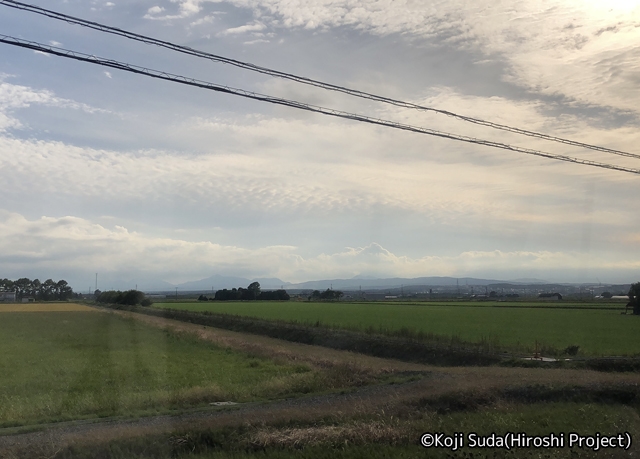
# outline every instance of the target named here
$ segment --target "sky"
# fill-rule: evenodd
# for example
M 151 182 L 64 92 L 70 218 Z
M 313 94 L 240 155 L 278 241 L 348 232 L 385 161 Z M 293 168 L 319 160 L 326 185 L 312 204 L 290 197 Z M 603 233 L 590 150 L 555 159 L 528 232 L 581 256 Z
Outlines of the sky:
M 277 278 L 290 282 L 360 276 L 389 277 L 454 276 L 500 279 L 535 278 L 558 282 L 634 282 L 640 280 L 640 175 L 573 164 L 310 113 L 149 78 L 0 44 L 0 278 L 67 279 L 77 292 L 91 290 L 98 272 L 101 288 L 152 288 L 162 282 L 176 284 L 216 275 Z M 129 1 L 29 0 L 32 4 L 223 56 L 401 100 L 640 155 L 640 7 L 633 1 L 355 0 L 165 0 Z M 440 114 L 411 110 L 359 99 L 130 41 L 0 5 L 0 29 L 4 34 L 256 92 L 433 129 L 639 169 L 640 161 L 476 126 Z

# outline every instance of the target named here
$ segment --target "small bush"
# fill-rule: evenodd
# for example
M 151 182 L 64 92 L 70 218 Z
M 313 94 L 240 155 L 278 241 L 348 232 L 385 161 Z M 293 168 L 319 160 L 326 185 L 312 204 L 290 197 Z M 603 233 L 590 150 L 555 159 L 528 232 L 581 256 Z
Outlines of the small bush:
M 563 353 L 567 355 L 574 356 L 578 354 L 580 346 L 576 345 L 571 345 L 564 349 Z

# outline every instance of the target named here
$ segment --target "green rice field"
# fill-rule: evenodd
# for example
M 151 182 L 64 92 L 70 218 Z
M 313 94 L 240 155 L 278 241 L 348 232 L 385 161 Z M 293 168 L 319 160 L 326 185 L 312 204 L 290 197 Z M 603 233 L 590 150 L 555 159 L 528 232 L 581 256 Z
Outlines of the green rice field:
M 292 321 L 309 324 L 321 323 L 326 325 L 351 329 L 396 332 L 403 329 L 449 337 L 453 336 L 468 342 L 478 342 L 484 340 L 496 341 L 502 346 L 515 349 L 533 349 L 537 340 L 540 346 L 562 350 L 571 345 L 580 346 L 580 355 L 640 355 L 640 317 L 620 313 L 624 311 L 622 304 L 546 303 L 513 303 L 509 308 L 509 303 L 429 302 L 422 303 L 368 302 L 357 303 L 345 302 L 333 303 L 288 301 L 290 302 L 195 302 L 154 304 L 155 307 L 240 315 L 270 320 Z
M 219 401 L 245 401 L 268 398 L 294 392 L 302 380 L 313 376 L 313 371 L 304 366 L 294 366 L 221 348 L 187 334 L 178 334 L 149 326 L 108 312 L 0 312 L 0 428 L 45 422 L 95 417 L 163 412 L 172 409 L 193 407 Z

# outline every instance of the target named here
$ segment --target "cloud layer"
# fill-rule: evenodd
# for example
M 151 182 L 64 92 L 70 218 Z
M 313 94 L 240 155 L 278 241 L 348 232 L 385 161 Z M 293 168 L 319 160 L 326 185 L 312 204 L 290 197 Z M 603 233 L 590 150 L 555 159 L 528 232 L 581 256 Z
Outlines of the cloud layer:
M 622 1 L 611 2 L 554 0 L 542 3 L 519 1 L 509 2 L 477 1 L 470 7 L 468 2 L 460 0 L 398 0 L 363 0 L 356 2 L 348 0 L 229 0 L 225 3 L 252 10 L 262 29 L 266 23 L 272 29 L 300 29 L 325 31 L 337 28 L 350 28 L 379 36 L 402 35 L 417 43 L 423 42 L 440 44 L 481 53 L 480 61 L 501 60 L 507 65 L 505 80 L 537 93 L 565 98 L 587 105 L 594 105 L 632 112 L 638 116 L 638 106 L 635 102 L 640 96 L 640 49 L 635 45 L 640 37 L 640 8 L 632 2 Z M 175 0 L 179 7 L 180 14 L 163 16 L 169 18 L 197 15 L 209 3 L 221 3 L 205 0 Z M 228 33 L 253 29 L 256 25 L 248 24 L 228 29 Z
M 82 282 L 96 271 L 159 278 L 174 282 L 197 279 L 213 273 L 278 277 L 292 281 L 366 274 L 389 276 L 460 275 L 573 279 L 610 276 L 631 279 L 640 246 L 636 200 L 640 187 L 637 177 L 311 114 L 93 67 L 11 49 L 0 69 L 0 202 L 3 276 L 28 275 L 30 269 L 71 274 Z M 627 2 L 488 2 L 389 0 L 165 0 L 146 4 L 113 4 L 99 10 L 66 11 L 209 51 L 488 120 L 639 153 L 638 12 Z M 638 161 L 521 137 L 468 124 L 442 115 L 381 105 L 173 54 L 159 49 L 48 22 L 20 22 L 17 11 L 0 19 L 7 33 L 29 29 L 37 39 L 254 91 L 444 131 L 636 168 Z
M 434 275 L 464 276 L 485 273 L 504 278 L 512 278 L 521 275 L 554 275 L 562 271 L 582 270 L 589 273 L 583 254 L 544 251 L 532 252 L 472 251 L 450 256 L 427 256 L 419 258 L 397 255 L 376 243 L 356 248 L 346 248 L 338 252 L 308 257 L 301 256 L 297 248 L 289 246 L 269 246 L 253 248 L 223 245 L 208 241 L 193 242 L 174 238 L 161 238 L 130 231 L 120 226 L 107 227 L 76 217 L 28 219 L 16 213 L 0 212 L 0 261 L 5 269 L 21 272 L 41 273 L 44 278 L 59 270 L 61 262 L 74 281 L 82 285 L 90 281 L 95 270 L 108 277 L 119 273 L 145 279 L 154 278 L 176 283 L 215 273 L 246 275 L 257 277 L 277 277 L 293 282 L 321 278 L 349 278 L 359 275 L 416 277 Z M 640 262 L 630 258 L 613 260 L 600 258 L 589 260 L 589 264 L 599 264 L 597 274 L 604 275 L 638 269 Z M 508 271 L 504 266 L 518 266 Z

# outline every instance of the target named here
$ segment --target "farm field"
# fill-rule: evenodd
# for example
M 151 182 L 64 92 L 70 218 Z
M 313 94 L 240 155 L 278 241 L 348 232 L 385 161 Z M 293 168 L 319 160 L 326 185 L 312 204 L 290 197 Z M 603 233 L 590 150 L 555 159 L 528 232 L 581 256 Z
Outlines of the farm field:
M 494 449 L 466 450 L 453 457 L 448 449 L 424 450 L 417 442 L 423 432 L 505 433 L 512 430 L 532 435 L 576 431 L 586 434 L 628 432 L 636 439 L 640 434 L 638 374 L 592 372 L 586 370 L 495 367 L 438 367 L 394 361 L 211 327 L 126 311 L 106 312 L 88 307 L 81 311 L 55 312 L 3 312 L 0 319 L 0 456 L 16 459 L 46 457 L 55 459 L 114 458 L 294 458 L 435 457 L 496 458 Z M 537 457 L 571 458 L 594 457 L 588 450 L 577 451 L 566 448 L 545 451 Z M 222 410 L 205 408 L 212 401 L 253 402 Z M 504 457 L 523 459 L 532 457 L 530 449 L 519 449 Z M 601 457 L 626 457 L 639 451 L 634 441 L 633 449 Z M 34 424 L 54 421 L 91 419 L 91 423 Z M 95 418 L 109 416 L 102 422 Z M 170 413 L 175 416 L 153 416 Z
M 466 342 L 478 342 L 482 340 L 496 341 L 502 346 L 516 350 L 533 350 L 536 340 L 541 346 L 561 350 L 573 345 L 580 346 L 580 353 L 584 355 L 640 355 L 640 342 L 637 338 L 639 317 L 621 314 L 620 303 L 608 303 L 611 309 L 579 308 L 583 303 L 571 303 L 540 308 L 540 303 L 515 303 L 516 307 L 502 307 L 506 303 L 500 303 L 498 307 L 490 307 L 485 303 L 382 303 L 378 302 L 362 303 L 344 303 L 296 302 L 285 302 L 211 302 L 155 303 L 154 307 L 239 315 L 271 320 L 293 321 L 310 324 L 320 323 L 331 326 L 362 330 L 380 331 L 384 333 L 397 332 L 404 329 L 447 337 L 454 336 Z
M 79 306 L 91 312 L 0 312 L 0 428 L 54 421 L 120 415 L 132 415 L 199 406 L 218 401 L 242 402 L 279 397 L 314 388 L 316 374 L 309 366 L 293 365 L 222 348 L 188 334 L 174 333 L 144 324 L 136 320 Z

